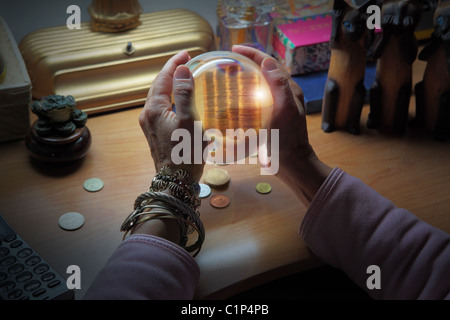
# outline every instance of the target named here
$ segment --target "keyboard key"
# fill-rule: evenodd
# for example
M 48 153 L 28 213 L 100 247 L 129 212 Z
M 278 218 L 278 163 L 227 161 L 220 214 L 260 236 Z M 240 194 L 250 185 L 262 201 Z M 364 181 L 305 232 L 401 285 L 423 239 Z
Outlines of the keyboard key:
M 37 264 L 41 261 L 40 257 L 36 256 L 32 256 L 30 257 L 25 260 L 25 264 L 29 266 L 33 266 Z
M 12 274 L 16 274 L 21 272 L 23 271 L 25 267 L 24 265 L 20 263 L 17 263 L 8 268 L 8 273 Z
M 19 247 L 24 243 L 20 240 L 16 240 L 10 244 L 11 249 L 12 248 L 17 248 Z
M 17 256 L 20 258 L 25 258 L 32 254 L 33 252 L 34 251 L 30 248 L 25 248 L 18 251 Z
M 49 266 L 47 264 L 43 263 L 38 265 L 32 270 L 37 274 L 42 274 L 48 271 L 49 270 Z
M 51 282 L 48 284 L 49 289 L 50 288 L 52 288 L 57 286 L 62 283 L 61 282 L 60 280 L 55 280 Z
M 48 273 L 47 273 L 43 275 L 42 274 L 41 280 L 45 282 L 47 282 L 52 280 L 57 276 L 54 273 L 50 272 Z
M 26 271 L 21 273 L 16 276 L 16 281 L 20 283 L 27 281 L 31 279 L 32 279 L 33 275 L 31 272 Z
M 8 256 L 0 260 L 0 265 L 3 266 L 7 266 L 11 265 L 17 261 L 17 258 L 11 255 L 9 256 Z
M 24 289 L 27 291 L 33 291 L 40 287 L 41 285 L 41 283 L 37 280 L 32 280 L 30 281 L 24 285 Z
M 0 247 L 0 258 L 2 258 L 8 255 L 9 253 L 9 249 L 5 247 Z
M 22 296 L 23 291 L 19 289 L 15 289 L 11 291 L 8 294 L 8 298 L 12 300 L 15 300 Z
M 46 289 L 44 288 L 40 288 L 36 290 L 31 294 L 35 297 L 38 297 L 45 293 L 46 291 Z
M 6 242 L 10 242 L 14 241 L 17 237 L 17 235 L 15 234 L 9 234 L 5 236 L 3 240 Z
M 15 283 L 11 281 L 5 281 L 7 282 L 0 283 L 0 292 L 5 292 L 5 293 L 13 289 L 14 289 L 15 285 Z

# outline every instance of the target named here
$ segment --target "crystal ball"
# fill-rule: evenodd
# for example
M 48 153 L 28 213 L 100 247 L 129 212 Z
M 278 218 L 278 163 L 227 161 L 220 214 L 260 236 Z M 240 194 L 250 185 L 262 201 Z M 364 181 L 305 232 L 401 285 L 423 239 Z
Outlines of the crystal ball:
M 230 163 L 241 160 L 255 153 L 260 143 L 259 137 L 261 130 L 267 128 L 272 113 L 273 101 L 270 89 L 258 65 L 247 57 L 239 54 L 227 51 L 212 51 L 195 57 L 186 64 L 189 68 L 194 78 L 195 84 L 195 104 L 197 113 L 203 127 L 204 133 L 203 138 L 214 142 L 211 150 L 215 158 L 215 162 Z

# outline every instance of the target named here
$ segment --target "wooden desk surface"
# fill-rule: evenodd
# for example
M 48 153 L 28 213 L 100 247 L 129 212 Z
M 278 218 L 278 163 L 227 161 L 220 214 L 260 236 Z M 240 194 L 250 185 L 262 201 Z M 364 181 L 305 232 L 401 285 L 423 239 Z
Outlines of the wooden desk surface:
M 118 228 L 131 209 L 136 196 L 147 189 L 155 171 L 147 144 L 138 124 L 139 108 L 89 118 L 87 125 L 93 136 L 92 145 L 83 163 L 68 171 L 53 167 L 46 169 L 37 166 L 29 159 L 23 141 L 0 143 L 0 212 L 25 240 L 64 276 L 69 265 L 78 265 L 81 269 L 82 288 L 76 292 L 76 298 L 81 298 L 92 281 L 122 239 Z M 196 259 L 202 271 L 196 298 L 224 298 L 261 283 L 322 264 L 308 249 L 298 235 L 298 230 L 306 209 L 276 177 L 259 175 L 259 165 L 230 165 L 226 167 L 232 178 L 227 190 L 220 191 L 231 199 L 230 205 L 223 209 L 212 208 L 207 197 L 203 202 L 200 213 L 206 229 L 206 239 L 203 249 Z M 362 134 L 357 137 L 344 132 L 324 133 L 320 128 L 321 114 L 309 115 L 307 119 L 311 142 L 320 158 L 331 166 L 337 166 L 356 176 L 401 207 L 408 209 L 425 221 L 450 233 L 450 143 L 439 143 L 432 140 L 429 134 L 409 130 L 404 136 L 385 135 L 365 128 L 368 110 L 366 105 L 361 118 Z M 82 213 L 86 219 L 85 225 L 77 231 L 64 231 L 57 226 L 59 217 L 70 210 Z M 83 182 L 90 177 L 99 177 L 106 183 L 102 191 L 90 193 L 83 189 Z M 261 181 L 266 181 L 273 185 L 273 191 L 266 195 L 257 194 L 254 186 Z M 414 83 L 420 80 L 424 64 L 416 62 Z M 413 96 L 410 107 L 411 116 L 415 109 Z M 212 195 L 220 192 L 213 189 Z M 207 165 L 206 170 L 213 166 Z

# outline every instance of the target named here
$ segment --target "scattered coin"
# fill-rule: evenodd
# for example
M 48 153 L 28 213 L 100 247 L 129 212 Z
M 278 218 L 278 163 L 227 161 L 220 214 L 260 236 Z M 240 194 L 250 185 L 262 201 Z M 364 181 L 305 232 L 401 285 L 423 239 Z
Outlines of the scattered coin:
M 210 202 L 211 205 L 216 208 L 224 208 L 228 206 L 230 202 L 229 198 L 227 196 L 219 194 L 218 194 L 211 197 Z
M 96 192 L 100 190 L 104 187 L 104 184 L 102 180 L 98 178 L 90 178 L 85 181 L 83 187 L 84 185 L 85 190 L 86 190 L 90 192 Z
M 80 213 L 74 212 L 70 212 L 63 214 L 59 219 L 59 225 L 62 229 L 71 231 L 74 230 L 78 229 L 84 225 L 85 219 Z
M 204 182 L 210 186 L 213 187 L 218 187 L 225 186 L 230 180 L 230 176 L 228 172 L 226 170 L 218 168 L 214 168 L 207 171 L 206 172 L 204 176 Z
M 263 182 L 261 182 L 257 184 L 256 187 L 257 192 L 261 193 L 262 194 L 266 194 L 271 192 L 272 188 L 270 184 Z
M 201 198 L 205 198 L 209 196 L 211 192 L 211 188 L 207 185 L 206 184 L 200 183 L 200 190 L 199 197 Z

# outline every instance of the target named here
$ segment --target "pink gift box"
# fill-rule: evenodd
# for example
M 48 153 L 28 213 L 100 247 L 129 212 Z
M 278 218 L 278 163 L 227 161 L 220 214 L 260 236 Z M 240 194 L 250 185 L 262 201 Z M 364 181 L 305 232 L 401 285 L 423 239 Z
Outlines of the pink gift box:
M 331 14 L 324 14 L 300 19 L 284 24 L 278 24 L 275 28 L 273 40 L 273 53 L 278 59 L 292 75 L 296 75 L 325 70 L 328 69 L 331 55 L 331 50 L 329 42 L 331 34 L 332 22 L 332 18 Z

